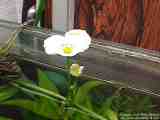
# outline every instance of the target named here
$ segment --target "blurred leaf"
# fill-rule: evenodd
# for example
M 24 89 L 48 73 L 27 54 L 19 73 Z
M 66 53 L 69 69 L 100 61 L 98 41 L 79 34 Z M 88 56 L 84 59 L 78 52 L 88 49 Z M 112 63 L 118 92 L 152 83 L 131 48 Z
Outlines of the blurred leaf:
M 5 105 L 15 106 L 21 108 L 32 112 L 36 114 L 47 118 L 50 119 L 55 120 L 53 119 L 57 118 L 57 116 L 54 110 L 54 106 L 53 109 L 48 109 L 48 106 L 50 106 L 50 102 L 48 100 L 48 104 L 49 105 L 45 106 L 41 103 L 38 102 L 38 101 L 23 99 L 13 99 L 15 100 L 10 100 L 2 103 Z M 40 110 L 44 109 L 43 110 L 43 111 Z
M 101 110 L 100 108 L 99 113 L 103 115 L 106 111 L 106 110 L 111 108 L 113 103 L 113 101 L 116 96 L 109 96 L 111 97 L 107 97 L 105 101 L 101 106 Z
M 87 98 L 89 94 L 89 91 L 90 93 L 92 89 L 100 85 L 103 85 L 105 83 L 101 81 L 89 81 L 85 83 L 78 89 L 76 96 L 75 94 L 74 102 L 78 104 L 83 104 Z
M 38 79 L 39 82 L 38 83 L 39 87 L 49 90 L 54 91 L 56 93 L 58 93 L 58 90 L 54 84 L 50 79 L 48 79 L 47 75 L 42 71 L 39 69 L 38 71 L 38 75 L 39 81 Z M 55 79 L 56 79 L 56 78 L 55 77 Z
M 107 97 L 105 101 L 101 106 L 98 113 L 105 117 L 106 118 L 108 118 L 110 120 L 118 120 L 118 113 L 114 111 L 111 109 L 113 105 L 113 101 L 116 97 L 118 100 L 118 97 L 113 95 L 114 96 Z
M 78 112 L 79 110 L 82 114 L 90 116 L 92 118 L 94 118 L 98 120 L 108 120 L 108 119 L 100 115 L 95 112 L 84 107 L 80 105 L 76 104 L 74 105 L 79 109 Z
M 137 112 L 150 112 L 151 111 L 153 106 L 151 98 L 148 96 L 144 96 L 143 98 L 139 97 L 137 100 L 137 104 L 136 109 Z
M 39 104 L 39 108 L 37 105 L 38 109 L 36 109 L 40 111 L 39 112 L 43 114 L 44 112 L 48 113 L 48 115 L 52 117 L 53 116 L 54 116 L 58 115 L 58 111 L 57 110 L 59 106 L 58 105 L 58 104 L 53 101 L 47 99 L 43 97 L 40 97 L 39 101 L 37 101 Z M 39 69 L 38 72 L 38 79 L 39 77 L 38 82 L 39 87 L 52 91 L 55 91 L 53 92 L 58 93 L 58 90 L 54 84 L 53 81 L 50 80 L 45 73 L 46 72 L 44 72 Z M 54 114 L 56 115 L 53 115 Z
M 0 116 L 0 120 L 13 120 L 13 119 L 5 117 Z
M 5 102 L 4 102 L 1 104 L 7 105 L 16 106 L 27 110 L 35 112 L 35 106 L 38 104 L 36 102 L 32 100 L 22 99 L 16 99 L 12 100 L 9 100 Z
M 24 82 L 26 81 L 14 81 L 16 82 L 11 84 L 14 85 L 16 87 L 20 88 L 21 89 L 25 89 L 26 91 L 27 92 L 31 92 L 29 93 L 35 94 L 39 96 L 44 96 L 42 97 L 47 96 L 49 96 L 46 98 L 50 98 L 48 97 L 62 100 L 65 100 L 66 98 L 57 93 L 56 93 L 53 91 L 48 90 L 40 87 L 35 84 Z
M 16 88 L 11 87 L 7 86 L 8 87 L 0 87 L 0 102 L 2 102 L 10 98 L 15 95 L 18 91 Z
M 91 97 L 88 96 L 88 98 L 87 96 L 85 102 L 83 106 L 84 106 L 89 109 L 92 110 L 93 110 L 93 106 L 92 102 Z
M 40 114 L 46 113 L 49 119 L 50 118 L 54 118 L 52 119 L 58 118 L 60 114 L 58 109 L 60 109 L 60 106 L 56 103 L 53 101 L 49 100 L 45 98 L 42 98 L 41 96 L 39 103 L 39 105 L 37 107 L 37 112 L 38 110 Z
M 54 92 L 54 94 L 59 96 L 58 91 L 56 87 L 52 81 L 48 79 L 48 78 L 44 72 L 40 70 L 38 70 L 38 85 L 40 86 L 35 85 L 35 84 L 25 80 L 26 81 L 20 81 L 16 83 L 17 87 L 24 91 L 24 92 L 36 95 L 39 97 L 36 99 L 34 99 L 35 103 L 33 107 L 35 108 L 30 107 L 28 107 L 33 109 L 33 111 L 32 112 L 43 116 L 47 118 L 53 119 L 57 119 L 59 117 L 59 113 L 58 108 L 59 110 L 59 104 L 53 100 L 49 99 L 52 97 L 47 95 L 49 95 Z M 45 94 L 48 93 L 50 94 Z M 56 98 L 55 100 L 57 101 Z M 46 92 L 44 93 L 42 92 Z M 26 109 L 25 107 L 24 109 Z
M 63 74 L 58 72 L 45 71 L 46 75 L 48 78 L 50 80 L 54 83 L 59 90 L 60 91 L 62 91 L 60 92 L 66 94 L 68 86 L 67 88 L 68 83 L 67 85 L 67 80 Z
M 118 120 L 118 116 L 116 112 L 115 112 L 111 109 L 106 109 L 104 117 L 106 117 L 110 120 Z
M 82 113 L 76 112 L 75 111 L 74 116 L 73 118 L 77 120 L 93 120 L 93 118 L 89 117 L 87 114 L 85 115 L 86 114 L 82 115 Z M 84 107 L 88 108 L 88 109 L 93 111 L 93 106 L 91 100 L 92 99 L 88 96 L 87 95 L 85 102 L 83 104 Z

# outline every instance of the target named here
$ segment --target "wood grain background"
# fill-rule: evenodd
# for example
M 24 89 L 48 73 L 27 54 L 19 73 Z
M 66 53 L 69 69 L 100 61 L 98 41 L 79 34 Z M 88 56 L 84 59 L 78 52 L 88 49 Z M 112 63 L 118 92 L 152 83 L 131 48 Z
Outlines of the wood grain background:
M 112 41 L 126 44 L 144 48 L 147 49 L 155 50 L 160 51 L 160 0 L 76 0 L 75 7 L 75 22 L 74 27 L 77 28 L 85 29 L 94 37 Z

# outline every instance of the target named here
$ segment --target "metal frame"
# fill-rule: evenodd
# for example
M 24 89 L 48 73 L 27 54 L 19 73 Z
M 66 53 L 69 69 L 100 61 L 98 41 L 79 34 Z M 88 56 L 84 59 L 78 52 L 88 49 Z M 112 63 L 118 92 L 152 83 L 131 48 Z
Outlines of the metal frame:
M 53 12 L 53 18 L 52 16 L 53 22 L 52 22 L 53 24 L 53 30 L 59 31 L 63 32 L 68 31 L 68 30 L 73 28 L 74 20 L 74 1 L 76 0 L 53 0 L 52 7 L 53 5 L 52 12 L 53 10 L 52 14 Z M 62 8 L 64 9 L 61 9 Z M 61 14 L 63 15 L 60 15 Z

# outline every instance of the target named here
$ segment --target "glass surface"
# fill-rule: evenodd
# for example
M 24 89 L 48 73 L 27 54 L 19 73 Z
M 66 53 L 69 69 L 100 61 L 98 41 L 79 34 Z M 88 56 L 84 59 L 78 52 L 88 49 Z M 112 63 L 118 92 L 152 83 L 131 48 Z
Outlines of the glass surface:
M 0 46 L 6 43 L 10 38 L 15 30 L 18 28 L 18 24 L 16 24 L 14 23 L 1 20 L 0 21 Z
M 78 87 L 79 88 L 83 85 L 89 81 L 91 82 L 104 81 L 103 86 L 102 84 L 93 88 L 89 93 L 90 94 L 83 95 L 85 90 L 82 88 L 81 98 L 84 96 L 91 101 L 90 102 L 89 106 L 93 106 L 92 111 L 96 112 L 100 110 L 104 105 L 112 104 L 113 110 L 115 111 L 119 118 L 123 117 L 123 112 L 132 111 L 137 113 L 152 112 L 156 114 L 159 120 L 160 102 L 160 91 L 159 87 L 160 83 L 159 79 L 160 77 L 160 60 L 159 53 L 147 51 L 145 50 L 118 44 L 114 44 L 110 42 L 101 42 L 97 43 L 94 39 L 90 48 L 85 52 L 77 56 L 73 57 L 73 60 L 79 60 L 84 67 L 84 71 L 82 76 L 77 78 L 74 77 L 72 78 Z M 15 56 L 18 66 L 20 66 L 23 75 L 20 81 L 24 79 L 32 80 L 33 84 L 31 85 L 31 89 L 40 79 L 38 78 L 43 78 L 44 76 L 39 77 L 40 73 L 36 71 L 39 70 L 43 71 L 47 77 L 46 78 L 55 85 L 58 91 L 62 96 L 67 97 L 69 92 L 68 85 L 69 80 L 63 66 L 67 58 L 55 55 L 50 56 L 45 54 L 43 46 L 44 39 L 51 35 L 58 34 L 64 35 L 62 34 L 64 33 L 48 31 L 43 29 L 35 28 L 27 26 L 22 26 L 12 23 L 7 23 L 6 25 L 0 26 L 2 30 L 5 29 L 9 32 L 17 30 L 17 28 L 21 28 L 16 39 L 16 47 L 11 50 L 10 53 Z M 0 111 L 2 114 L 9 115 L 14 111 L 15 111 L 14 115 L 12 116 L 15 120 L 19 119 L 23 120 L 23 117 L 27 117 L 30 115 L 23 116 L 23 109 L 16 111 L 17 107 L 12 108 L 4 106 L 0 107 Z M 25 91 L 21 97 L 22 88 L 20 94 L 13 96 L 20 99 L 24 97 L 29 100 L 33 101 L 35 100 L 31 99 L 32 93 L 25 93 Z M 39 101 L 41 96 L 34 96 L 39 104 L 45 105 Z M 35 119 L 39 119 L 40 116 L 37 117 L 35 113 Z M 52 99 L 47 99 L 47 104 L 48 102 Z M 40 106 L 39 105 L 37 110 L 39 111 Z M 58 107 L 55 109 L 59 109 L 62 107 Z M 43 82 L 47 84 L 46 80 Z M 106 106 L 104 110 L 106 113 Z M 83 87 L 87 89 L 89 87 Z M 56 115 L 56 112 L 52 113 Z M 48 118 L 42 118 L 44 120 Z M 17 99 L 15 100 L 17 104 Z M 47 113 L 46 111 L 42 113 Z M 88 105 L 88 101 L 86 104 Z M 98 83 L 94 84 L 97 85 Z
M 97 78 L 101 80 L 110 81 L 117 84 L 124 85 L 137 89 L 143 90 L 147 92 L 152 92 L 153 94 L 160 95 L 160 91 L 159 87 L 160 83 L 159 79 L 160 77 L 160 65 L 159 61 L 160 61 L 159 53 L 154 52 L 152 51 L 148 51 L 141 49 L 119 44 L 113 44 L 110 42 L 96 42 L 96 40 L 93 40 L 91 47 L 89 50 L 73 58 L 76 60 L 80 58 L 82 66 L 85 66 L 84 72 L 84 76 L 89 76 Z M 17 38 L 17 47 L 13 50 L 11 52 L 22 59 L 26 59 L 42 65 L 55 67 L 59 67 L 63 68 L 62 64 L 63 65 L 65 60 L 63 57 L 55 55 L 49 56 L 44 53 L 43 44 L 44 39 L 51 35 L 56 34 L 64 34 L 59 32 L 53 32 L 42 29 L 28 27 L 24 26 L 22 31 L 19 34 Z M 17 24 L 1 22 L 1 29 L 7 29 L 8 33 L 15 30 L 18 26 Z

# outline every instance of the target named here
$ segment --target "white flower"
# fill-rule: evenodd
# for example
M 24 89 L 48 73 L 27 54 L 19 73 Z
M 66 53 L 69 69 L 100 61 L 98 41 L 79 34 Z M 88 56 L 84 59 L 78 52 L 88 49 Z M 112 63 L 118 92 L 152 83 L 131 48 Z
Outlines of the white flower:
M 91 39 L 89 35 L 88 35 L 86 31 L 82 30 L 72 30 L 70 31 L 65 33 L 65 36 L 55 35 L 52 36 L 48 38 L 44 41 L 44 47 L 47 54 L 56 54 L 64 56 L 73 56 L 81 52 L 83 52 L 88 49 L 90 44 L 91 44 Z
M 59 35 L 54 35 L 50 37 L 45 40 L 44 43 L 45 52 L 48 54 L 57 54 L 58 51 L 60 46 L 63 42 L 64 41 L 64 37 Z
M 79 77 L 81 75 L 84 68 L 84 66 L 80 66 L 79 64 L 72 64 L 70 68 L 70 73 L 72 76 Z

